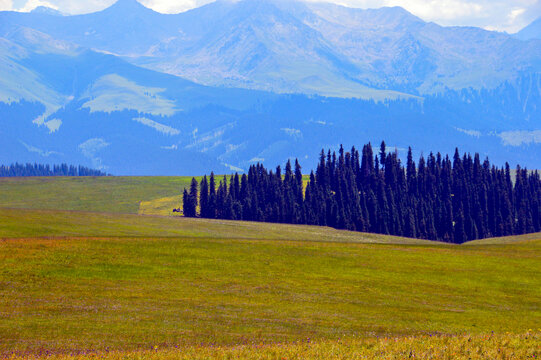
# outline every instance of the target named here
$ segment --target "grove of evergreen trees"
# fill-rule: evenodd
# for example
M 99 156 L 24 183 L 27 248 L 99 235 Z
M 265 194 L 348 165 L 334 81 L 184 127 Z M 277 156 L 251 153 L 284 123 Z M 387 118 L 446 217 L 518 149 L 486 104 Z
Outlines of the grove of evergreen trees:
M 422 155 L 416 164 L 409 149 L 405 168 L 395 152 L 387 152 L 384 141 L 376 156 L 370 144 L 364 146 L 361 153 L 354 148 L 348 153 L 341 147 L 338 154 L 322 151 L 316 173 L 312 172 L 305 188 L 300 164 L 296 161 L 294 167 L 288 161 L 283 175 L 280 165 L 274 171 L 265 169 L 261 164 L 251 166 L 247 174 L 235 174 L 217 181 L 214 174 L 203 178 L 198 191 L 197 182 L 193 179 L 190 191 L 184 193 L 184 215 L 196 217 L 199 204 L 199 217 L 329 226 L 333 228 L 459 243 L 482 238 L 522 234 L 541 231 L 541 181 L 539 173 L 517 167 L 514 180 L 508 163 L 504 168 L 493 167 L 487 159 L 481 162 L 479 155 L 459 154 L 458 148 L 452 158 L 431 154 L 425 159 Z
M 8 166 L 0 165 L 0 177 L 26 177 L 49 176 L 107 176 L 107 174 L 98 170 L 91 169 L 83 166 L 76 166 L 64 164 L 49 166 L 51 165 L 33 164 L 28 163 L 25 165 L 16 163 Z

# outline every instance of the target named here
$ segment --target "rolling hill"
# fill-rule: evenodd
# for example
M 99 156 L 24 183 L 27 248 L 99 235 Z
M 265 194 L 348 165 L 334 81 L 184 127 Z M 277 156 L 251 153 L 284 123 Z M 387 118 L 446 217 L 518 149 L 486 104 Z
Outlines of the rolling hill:
M 492 346 L 499 346 L 499 351 L 530 354 L 538 336 L 535 331 L 540 315 L 539 240 L 505 244 L 453 246 L 430 242 L 340 231 L 318 227 L 153 217 L 123 214 L 1 208 L 0 213 L 0 309 L 2 316 L 0 354 L 24 358 L 43 355 L 83 359 L 95 356 L 116 359 L 132 356 L 138 358 L 181 358 L 193 352 L 192 357 L 221 358 L 223 352 L 246 358 L 295 350 L 303 358 L 326 358 L 332 354 L 362 350 L 372 355 L 374 341 L 391 341 L 385 351 L 402 353 L 403 349 L 395 344 L 407 341 L 408 353 L 433 351 L 448 356 L 465 353 L 488 355 Z M 311 347 L 329 343 L 313 354 Z M 358 349 L 359 341 L 370 345 Z M 385 350 L 378 348 L 375 359 Z M 309 345 L 298 347 L 309 338 Z
M 0 356 L 16 359 L 47 357 L 52 359 L 123 358 L 175 359 L 210 358 L 307 358 L 314 359 L 393 356 L 490 358 L 497 356 L 533 357 L 538 354 L 541 288 L 540 279 L 541 234 L 484 240 L 458 246 L 429 241 L 344 231 L 321 227 L 136 215 L 138 202 L 174 194 L 188 184 L 188 178 L 99 178 L 18 178 L 0 179 Z

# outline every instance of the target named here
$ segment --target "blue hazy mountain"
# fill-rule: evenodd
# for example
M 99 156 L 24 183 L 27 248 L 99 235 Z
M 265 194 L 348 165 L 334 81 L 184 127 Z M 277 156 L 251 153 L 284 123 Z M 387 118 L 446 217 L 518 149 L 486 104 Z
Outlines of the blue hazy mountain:
M 306 167 L 313 167 L 322 148 L 382 141 L 402 152 L 411 144 L 418 155 L 433 150 L 453 152 L 455 147 L 489 156 L 500 165 L 508 160 L 539 168 L 541 147 L 541 40 L 523 41 L 508 35 L 474 28 L 444 27 L 427 23 L 400 8 L 361 10 L 332 5 L 275 0 L 219 1 L 178 15 L 157 14 L 133 0 L 122 0 L 101 12 L 67 17 L 41 9 L 32 13 L 0 12 L 0 133 L 4 135 L 0 163 L 33 161 L 78 163 L 116 174 L 166 175 L 203 173 L 212 170 L 222 173 L 245 168 L 258 160 L 272 166 L 297 156 Z
M 193 137 L 179 115 L 207 106 L 224 107 L 233 112 L 255 106 L 261 98 L 272 99 L 276 95 L 240 89 L 223 89 L 205 87 L 177 77 L 137 67 L 115 56 L 96 52 L 55 40 L 44 34 L 27 28 L 22 28 L 0 41 L 0 89 L 1 131 L 7 140 L 0 151 L 0 162 L 46 160 L 56 162 L 66 159 L 128 174 L 177 174 L 182 167 L 201 172 L 211 167 L 223 171 L 229 168 L 215 158 L 176 146 L 180 135 L 185 139 Z M 198 127 L 205 130 L 207 124 L 201 123 Z M 212 119 L 205 120 L 208 124 L 214 124 Z
M 155 12 L 134 0 L 120 0 L 112 6 L 97 13 L 61 17 L 44 14 L 3 12 L 0 16 L 0 28 L 9 31 L 14 26 L 30 27 L 58 39 L 75 43 L 84 47 L 124 56 L 127 61 L 208 85 L 243 87 L 280 92 L 295 92 L 344 97 L 375 98 L 397 98 L 397 92 L 428 94 L 450 89 L 494 87 L 507 80 L 519 76 L 522 71 L 541 71 L 541 40 L 525 43 L 505 34 L 468 27 L 443 27 L 423 21 L 399 7 L 370 10 L 353 9 L 331 4 L 278 0 L 217 1 L 180 14 L 168 15 Z
M 525 40 L 525 41 L 530 40 L 541 40 L 541 17 L 540 17 L 524 28 L 515 35 L 518 39 Z

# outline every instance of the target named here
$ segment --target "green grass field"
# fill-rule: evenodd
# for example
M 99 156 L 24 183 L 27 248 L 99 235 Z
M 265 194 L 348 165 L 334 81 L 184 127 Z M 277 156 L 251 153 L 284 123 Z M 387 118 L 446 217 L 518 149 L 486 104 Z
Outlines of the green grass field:
M 0 178 L 0 207 L 35 209 L 72 210 L 95 212 L 130 213 L 135 214 L 139 212 L 141 202 L 147 202 L 166 197 L 179 196 L 182 190 L 189 185 L 192 177 L 97 177 L 93 178 L 71 177 L 36 177 L 34 178 Z
M 123 213 L 150 215 L 173 216 L 172 209 L 181 207 L 182 201 L 181 193 L 185 187 L 189 187 L 192 177 L 92 177 L 88 178 L 74 177 L 35 177 L 33 178 L 0 178 L 0 207 L 9 208 L 65 210 L 96 212 Z M 217 182 L 224 178 L 221 176 L 216 176 Z M 310 178 L 305 176 L 305 184 Z M 195 177 L 200 181 L 201 177 Z
M 541 234 L 478 241 L 458 246 L 418 240 L 349 232 L 317 227 L 137 215 L 141 202 L 176 196 L 187 178 L 109 178 L 95 179 L 18 179 L 0 183 L 0 355 L 16 358 L 52 354 L 54 358 L 70 359 L 97 356 L 112 359 L 205 359 L 213 358 L 282 359 L 380 358 L 399 359 L 407 357 L 442 359 L 533 358 L 541 357 Z M 109 206 L 105 194 L 92 199 L 87 208 L 77 189 L 86 189 L 91 193 L 117 193 Z M 30 197 L 37 193 L 49 207 L 35 205 Z M 71 184 L 62 198 L 55 198 L 65 184 Z M 21 197 L 15 205 L 9 202 L 18 193 Z M 151 188 L 154 181 L 160 184 L 160 190 Z M 120 188 L 131 189 L 124 196 Z

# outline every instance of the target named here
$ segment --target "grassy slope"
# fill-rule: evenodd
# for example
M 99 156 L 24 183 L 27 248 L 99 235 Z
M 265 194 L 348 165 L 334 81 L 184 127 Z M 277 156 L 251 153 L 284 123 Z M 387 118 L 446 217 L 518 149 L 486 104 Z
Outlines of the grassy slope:
M 138 213 L 140 206 L 140 202 L 179 195 L 184 187 L 188 186 L 192 178 L 186 177 L 98 177 L 94 178 L 70 177 L 37 177 L 35 178 L 0 178 L 0 207 L 39 209 L 77 210 L 97 212 Z M 181 204 L 175 204 L 176 208 Z
M 364 356 L 368 358 L 403 358 L 411 354 L 425 358 L 506 358 L 506 354 L 520 358 L 540 356 L 539 334 L 524 334 L 541 324 L 541 234 L 477 241 L 460 247 L 403 238 L 347 232 L 315 227 L 128 215 L 138 213 L 167 215 L 179 199 L 180 189 L 189 183 L 190 178 L 27 178 L 0 180 L 0 354 L 13 351 L 37 353 L 42 349 L 54 352 L 117 349 L 106 358 L 160 359 L 195 358 L 348 358 Z M 489 338 L 482 335 L 434 338 L 417 335 L 435 332 L 485 334 L 493 331 L 504 334 Z M 379 333 L 393 336 L 416 335 L 406 339 L 373 339 Z M 158 345 L 158 351 L 126 353 L 124 349 L 147 349 Z M 190 347 L 200 343 L 224 345 L 217 347 Z M 172 344 L 189 346 L 180 351 L 170 348 Z M 317 342 L 290 343 L 310 337 Z M 227 347 L 231 344 L 248 344 L 240 347 Z
M 522 243 L 534 241 L 541 241 L 541 233 L 533 233 L 531 234 L 527 234 L 519 236 L 512 236 L 502 237 L 490 238 L 479 240 L 471 241 L 464 244 L 465 246 L 474 245 L 496 245 L 507 244 Z
M 35 238 L 1 240 L 0 245 L 0 353 L 14 350 L 35 352 L 42 348 L 55 351 L 90 349 L 132 349 L 152 346 L 211 344 L 226 345 L 247 342 L 288 342 L 301 339 L 336 339 L 340 337 L 440 333 L 522 333 L 540 326 L 541 314 L 541 243 L 537 241 L 506 245 L 453 246 L 421 242 L 416 245 L 326 242 L 330 240 L 362 241 L 365 235 L 311 227 L 180 219 L 54 211 L 2 210 L 0 214 L 0 237 L 31 237 Z M 37 238 L 42 235 L 93 235 L 101 238 L 71 238 L 59 239 Z
M 216 220 L 162 217 L 158 216 L 140 216 L 127 214 L 95 213 L 47 210 L 10 209 L 0 209 L 0 238 L 72 237 L 120 237 L 143 238 L 164 238 L 168 237 L 183 238 L 280 240 L 377 243 L 416 244 L 423 244 L 433 247 L 435 243 L 430 241 L 355 232 L 343 231 L 323 227 Z
M 440 335 L 386 338 L 349 338 L 337 340 L 315 341 L 306 340 L 301 342 L 290 344 L 272 344 L 268 345 L 252 344 L 230 347 L 201 346 L 176 348 L 164 348 L 156 346 L 150 350 L 143 350 L 134 352 L 116 351 L 98 354 L 101 359 L 117 360 L 121 359 L 176 360 L 241 359 L 256 360 L 299 359 L 317 359 L 321 360 L 338 359 L 405 359 L 409 358 L 420 359 L 454 360 L 493 359 L 538 359 L 541 354 L 541 331 L 530 331 L 523 334 L 494 334 L 473 336 L 469 335 L 451 336 Z M 72 360 L 94 358 L 95 353 L 84 353 L 76 355 L 55 354 L 48 358 L 58 360 Z
M 181 192 L 185 187 L 189 187 L 191 177 L 98 177 L 94 178 L 70 177 L 37 177 L 35 178 L 0 178 L 0 207 L 35 209 L 68 210 L 99 212 L 128 213 L 134 214 L 172 216 L 172 209 L 180 207 L 182 202 Z M 217 181 L 223 180 L 223 176 L 217 176 Z M 305 184 L 310 177 L 305 176 Z

